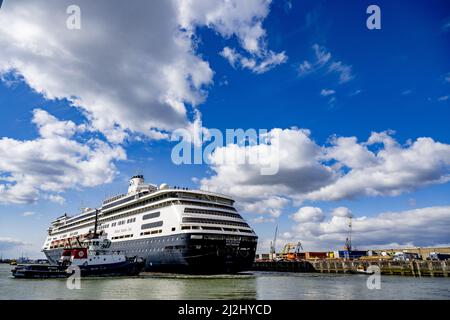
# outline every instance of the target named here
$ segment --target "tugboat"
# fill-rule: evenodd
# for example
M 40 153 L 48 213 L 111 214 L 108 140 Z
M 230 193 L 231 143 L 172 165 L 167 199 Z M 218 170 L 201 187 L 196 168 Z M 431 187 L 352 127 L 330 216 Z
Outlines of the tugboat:
M 60 267 L 61 266 L 68 270 L 69 266 L 72 271 L 74 266 L 79 267 L 82 276 L 131 276 L 139 274 L 144 265 L 144 261 L 134 257 L 129 258 L 117 251 L 110 251 L 109 248 L 112 242 L 105 237 L 97 236 L 91 239 L 83 241 L 82 246 L 76 248 L 64 249 L 59 262 Z
M 57 265 L 39 264 L 20 264 L 11 271 L 15 278 L 60 278 L 69 277 L 78 267 L 82 277 L 101 276 L 131 276 L 138 275 L 144 267 L 144 261 L 136 257 L 127 257 L 118 251 L 110 251 L 111 241 L 101 234 L 97 234 L 97 215 L 96 217 L 94 233 L 76 247 L 68 247 L 64 249 Z

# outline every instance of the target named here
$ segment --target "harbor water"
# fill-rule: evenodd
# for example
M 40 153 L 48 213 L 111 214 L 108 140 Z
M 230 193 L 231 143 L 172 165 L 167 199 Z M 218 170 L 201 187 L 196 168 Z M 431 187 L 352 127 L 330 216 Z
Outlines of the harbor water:
M 101 278 L 81 279 L 81 289 L 68 290 L 66 284 L 66 279 L 49 279 L 39 280 L 15 279 L 11 277 L 11 266 L 4 264 L 0 264 L 0 299 L 151 299 L 269 299 L 282 300 L 305 299 L 439 299 L 450 300 L 450 278 L 421 278 L 394 276 L 381 276 L 381 289 L 368 289 L 367 284 L 368 275 L 301 273 L 250 272 L 238 275 L 199 276 L 164 274 L 146 274 L 142 276 L 129 278 Z

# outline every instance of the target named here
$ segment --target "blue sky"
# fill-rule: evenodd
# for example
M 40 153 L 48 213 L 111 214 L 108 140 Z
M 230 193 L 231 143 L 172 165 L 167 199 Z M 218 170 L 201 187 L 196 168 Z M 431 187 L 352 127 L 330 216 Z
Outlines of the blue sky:
M 355 234 L 355 245 L 433 245 L 450 243 L 449 226 L 449 151 L 450 137 L 448 127 L 450 116 L 450 9 L 445 1 L 325 1 L 274 1 L 268 5 L 254 0 L 254 16 L 266 33 L 256 38 L 259 46 L 253 51 L 245 46 L 246 32 L 224 22 L 202 23 L 201 7 L 187 25 L 193 29 L 192 51 L 189 55 L 208 63 L 210 74 L 199 64 L 187 67 L 190 78 L 201 70 L 201 89 L 189 89 L 203 97 L 192 102 L 183 88 L 177 96 L 185 94 L 182 100 L 189 123 L 193 121 L 195 110 L 200 111 L 203 127 L 224 130 L 228 128 L 287 129 L 295 127 L 310 130 L 309 137 L 316 146 L 332 148 L 330 137 L 355 137 L 362 146 L 374 132 L 396 131 L 389 135 L 398 142 L 400 150 L 406 150 L 422 136 L 433 140 L 423 148 L 439 148 L 440 158 L 430 161 L 426 152 L 418 152 L 419 157 L 405 163 L 406 172 L 396 177 L 397 187 L 377 186 L 366 187 L 379 193 L 345 194 L 337 198 L 324 195 L 316 197 L 293 190 L 264 195 L 236 195 L 241 209 L 260 237 L 260 250 L 265 251 L 278 223 L 281 241 L 301 240 L 311 249 L 333 249 L 342 246 L 341 239 L 345 235 L 335 209 L 344 206 L 355 218 L 364 216 L 382 229 L 384 219 L 381 213 L 388 212 L 415 217 L 421 223 L 394 232 L 404 232 L 404 237 L 379 239 L 363 235 L 368 230 L 361 219 L 361 242 Z M 77 74 L 72 88 L 70 75 L 88 70 L 68 67 L 64 85 L 53 83 L 61 77 L 54 69 L 67 67 L 63 58 L 47 58 L 42 65 L 32 46 L 40 35 L 20 36 L 25 25 L 18 25 L 15 35 L 6 30 L 8 19 L 23 19 L 10 1 L 5 1 L 0 12 L 0 52 L 6 62 L 0 65 L 3 80 L 0 84 L 0 134 L 6 147 L 17 148 L 17 155 L 21 155 L 20 142 L 44 139 L 37 127 L 46 128 L 50 115 L 56 119 L 90 127 L 62 137 L 83 145 L 93 138 L 110 146 L 111 155 L 120 148 L 126 154 L 126 159 L 113 154 L 106 164 L 114 167 L 113 172 L 101 174 L 95 182 L 61 180 L 61 192 L 31 184 L 45 176 L 45 170 L 28 180 L 16 177 L 26 175 L 27 166 L 10 159 L 1 159 L 0 177 L 14 177 L 13 182 L 0 179 L 0 185 L 23 184 L 37 192 L 35 198 L 21 201 L 0 191 L 0 248 L 4 255 L 17 256 L 23 252 L 31 256 L 39 256 L 39 248 L 45 237 L 45 229 L 54 218 L 64 212 L 74 214 L 83 206 L 98 206 L 105 196 L 125 191 L 128 178 L 137 172 L 143 171 L 148 182 L 187 186 L 193 188 L 214 184 L 210 178 L 216 176 L 222 179 L 220 172 L 207 165 L 173 165 L 170 156 L 174 142 L 148 137 L 132 118 L 129 122 L 114 120 L 126 133 L 126 138 L 119 141 L 110 137 L 102 118 L 107 112 L 90 98 L 89 88 L 84 88 Z M 285 53 L 285 60 L 260 73 L 237 62 L 234 66 L 219 53 L 226 47 L 233 48 L 241 55 L 262 63 L 270 53 Z M 147 41 L 146 33 L 133 30 L 128 45 L 132 54 L 129 59 L 143 59 L 140 65 L 160 58 L 156 49 L 158 40 L 148 47 L 134 49 L 135 43 Z M 105 91 L 118 89 L 120 80 L 130 82 L 118 66 L 113 80 L 97 75 L 115 71 L 116 66 L 94 66 L 95 76 L 91 85 Z M 381 30 L 368 30 L 366 9 L 371 3 L 381 7 Z M 94 51 L 94 46 L 82 49 L 87 61 L 100 52 L 106 61 L 116 55 L 122 57 L 128 53 L 125 48 Z M 160 119 L 150 111 L 161 107 L 145 100 L 135 107 L 117 102 L 121 109 L 133 113 L 149 109 L 149 119 Z M 156 91 L 151 81 L 140 85 L 154 93 L 175 91 L 180 86 L 175 81 Z M 151 127 L 167 135 L 174 129 L 169 124 L 180 120 L 175 116 Z M 261 208 L 263 196 L 286 199 L 283 206 Z M 256 26 L 233 11 L 230 16 L 251 29 Z M 58 46 L 81 39 L 59 40 L 56 29 L 50 36 Z M 29 22 L 47 31 L 53 28 L 39 24 L 46 17 L 37 17 Z M 35 109 L 45 110 L 44 121 L 35 120 Z M 375 153 L 387 147 L 368 143 L 367 148 Z M 422 167 L 427 161 L 440 167 L 436 170 Z M 436 222 L 442 227 L 438 230 L 429 229 L 429 225 Z M 4 141 L 7 137 L 18 142 L 12 147 Z M 358 168 L 351 167 L 339 172 L 343 175 Z M 50 201 L 50 194 L 59 196 L 59 202 Z M 121 94 L 131 100 L 131 90 Z M 420 171 L 422 175 L 412 178 L 408 176 Z M 427 236 L 418 236 L 419 226 Z M 80 48 L 65 47 L 69 53 Z M 313 66 L 303 73 L 301 66 Z M 318 59 L 329 56 L 322 65 Z M 244 169 L 234 168 L 236 176 Z M 81 102 L 72 101 L 74 96 L 81 98 Z M 205 182 L 195 184 L 193 177 Z M 276 183 L 284 184 L 282 175 Z M 269 184 L 263 180 L 261 190 Z M 108 108 L 115 114 L 113 103 Z M 44 156 L 39 163 L 47 163 Z M 318 231 L 310 234 L 305 229 Z M 336 235 L 328 238 L 326 232 Z M 48 6 L 59 7 L 52 2 Z M 119 8 L 114 14 L 121 15 Z

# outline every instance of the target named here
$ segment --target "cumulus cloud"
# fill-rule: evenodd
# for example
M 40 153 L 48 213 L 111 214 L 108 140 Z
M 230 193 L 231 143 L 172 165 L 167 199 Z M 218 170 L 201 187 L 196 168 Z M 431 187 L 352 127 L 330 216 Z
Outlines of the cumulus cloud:
M 234 48 L 226 47 L 219 53 L 234 67 L 241 67 L 252 71 L 259 74 L 266 72 L 274 67 L 287 61 L 287 57 L 285 52 L 277 53 L 268 49 L 266 36 L 266 32 L 262 25 L 263 21 L 268 15 L 270 11 L 271 0 L 250 0 L 246 1 L 234 0 L 178 0 L 179 7 L 181 26 L 193 33 L 196 26 L 206 26 L 213 29 L 225 38 L 236 37 L 244 52 L 240 53 Z
M 251 219 L 252 222 L 256 224 L 267 223 L 271 223 L 275 222 L 275 219 L 273 218 L 267 218 L 263 216 L 259 216 L 259 217 Z
M 441 244 L 450 243 L 450 235 L 448 231 L 450 227 L 450 206 L 438 206 L 395 212 L 384 212 L 371 217 L 359 216 L 353 218 L 352 229 L 352 236 L 353 244 L 359 248 L 373 248 L 380 247 L 385 248 L 393 246 L 435 246 Z M 333 211 L 330 217 L 320 221 L 310 221 L 306 223 L 299 223 L 293 227 L 290 233 L 290 240 L 300 240 L 306 250 L 319 250 L 342 249 L 348 234 L 348 217 L 343 214 L 349 211 L 348 207 Z
M 314 60 L 312 61 L 305 60 L 299 65 L 297 71 L 300 76 L 305 76 L 309 74 L 321 71 L 327 73 L 334 73 L 338 75 L 340 84 L 345 83 L 353 79 L 355 77 L 352 73 L 352 66 L 345 64 L 341 61 L 336 61 L 332 59 L 332 54 L 323 47 L 317 44 L 313 44 L 312 48 L 314 52 Z
M 323 221 L 324 217 L 324 214 L 321 208 L 308 206 L 306 207 L 302 207 L 295 213 L 290 216 L 291 219 L 297 222 L 303 223 L 306 222 L 319 222 Z
M 345 207 L 339 207 L 334 209 L 333 210 L 331 214 L 331 215 L 336 217 L 351 218 L 352 216 L 351 210 L 349 208 Z
M 279 147 L 267 152 L 268 144 L 249 145 L 248 146 L 232 144 L 216 149 L 211 157 L 211 168 L 215 174 L 211 177 L 200 180 L 201 187 L 208 190 L 230 194 L 245 203 L 255 203 L 255 206 L 260 206 L 263 202 L 266 213 L 272 205 L 272 209 L 279 210 L 289 202 L 281 199 L 292 198 L 292 194 L 297 193 L 301 194 L 311 192 L 330 183 L 335 179 L 333 170 L 319 162 L 323 150 L 309 137 L 310 131 L 293 128 L 291 129 L 273 129 L 268 134 L 268 140 L 277 139 Z M 252 164 L 248 161 L 242 164 L 238 160 L 249 154 L 257 154 L 264 155 L 263 162 Z M 279 167 L 278 173 L 274 175 L 261 175 L 261 169 L 268 165 L 272 167 Z M 246 205 L 246 211 L 256 208 Z
M 69 121 L 60 121 L 42 109 L 34 109 L 32 122 L 38 126 L 39 138 L 32 140 L 17 140 L 5 137 L 0 140 L 0 186 L 0 203 L 27 203 L 34 202 L 42 197 L 61 204 L 64 200 L 60 194 L 69 188 L 90 187 L 105 183 L 111 182 L 117 173 L 114 161 L 127 159 L 125 152 L 120 146 L 112 146 L 105 142 L 98 139 L 77 140 L 76 132 L 80 127 Z
M 289 129 L 274 129 L 269 132 L 268 137 L 277 137 L 279 144 L 278 152 L 269 153 L 264 160 L 279 167 L 278 173 L 271 175 L 261 175 L 262 164 L 238 163 L 233 155 L 257 154 L 268 147 L 264 144 L 246 145 L 229 144 L 225 147 L 217 148 L 211 158 L 212 176 L 200 179 L 201 188 L 230 194 L 246 204 L 245 211 L 263 213 L 258 207 L 263 199 L 283 198 L 290 201 L 273 202 L 273 209 L 280 211 L 291 201 L 295 204 L 301 203 L 306 200 L 319 201 L 350 199 L 370 196 L 394 196 L 429 185 L 447 183 L 450 179 L 450 145 L 438 142 L 426 137 L 422 137 L 403 145 L 393 138 L 393 132 L 373 132 L 367 141 L 359 142 L 356 137 L 331 137 L 328 143 L 322 146 L 313 141 L 308 130 L 293 128 Z M 265 212 L 270 212 L 271 202 L 264 203 Z M 254 203 L 254 207 L 247 204 Z
M 168 131 L 189 126 L 191 110 L 206 100 L 208 86 L 212 84 L 214 73 L 209 64 L 196 53 L 196 27 L 209 27 L 225 38 L 235 35 L 246 52 L 250 53 L 249 68 L 253 60 L 259 60 L 251 68 L 256 72 L 261 73 L 280 63 L 283 57 L 267 49 L 262 22 L 269 12 L 270 1 L 263 0 L 239 1 L 217 0 L 200 0 L 134 1 L 132 5 L 123 1 L 97 1 L 81 0 L 76 3 L 81 9 L 81 30 L 66 29 L 67 7 L 74 3 L 68 0 L 51 0 L 39 3 L 29 0 L 8 2 L 4 5 L 0 22 L 0 74 L 14 73 L 20 74 L 29 86 L 49 99 L 66 98 L 86 115 L 94 129 L 102 132 L 111 142 L 120 143 L 131 133 L 142 134 L 152 139 L 168 139 Z
M 0 237 L 0 250 L 4 250 L 7 251 L 15 248 L 18 247 L 26 245 L 26 243 L 22 242 L 22 241 L 7 237 Z
M 258 201 L 252 203 L 244 202 L 240 205 L 244 211 L 249 212 L 261 214 L 268 214 L 273 217 L 278 217 L 282 214 L 282 210 L 289 202 L 289 200 L 282 197 L 274 196 L 266 199 L 262 199 Z
M 312 200 L 336 200 L 361 196 L 367 196 L 396 195 L 428 185 L 448 182 L 450 178 L 450 145 L 437 142 L 430 138 L 423 137 L 405 146 L 400 145 L 388 132 L 382 133 L 373 133 L 366 143 L 358 144 L 355 138 L 342 142 L 339 138 L 334 141 L 329 153 L 326 154 L 325 159 L 330 160 L 336 160 L 345 170 L 340 170 L 340 177 L 330 184 L 307 194 L 305 198 Z M 370 151 L 368 146 L 378 145 L 381 149 L 377 151 Z

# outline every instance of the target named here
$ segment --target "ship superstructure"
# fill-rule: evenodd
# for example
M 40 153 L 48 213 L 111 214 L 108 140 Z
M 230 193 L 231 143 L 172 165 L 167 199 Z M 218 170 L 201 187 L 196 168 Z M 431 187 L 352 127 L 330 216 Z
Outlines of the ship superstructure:
M 130 181 L 128 192 L 105 200 L 98 212 L 98 228 L 111 242 L 111 250 L 117 250 L 128 256 L 136 256 L 145 260 L 145 271 L 154 271 L 205 273 L 237 272 L 250 269 L 256 252 L 257 238 L 255 233 L 234 207 L 234 199 L 224 195 L 200 190 L 190 190 L 186 188 L 171 187 L 166 184 L 158 186 L 145 183 L 143 175 L 136 175 Z M 94 232 L 96 209 L 86 209 L 77 216 L 70 217 L 66 214 L 56 219 L 48 229 L 48 235 L 42 249 L 51 263 L 56 263 L 65 247 L 75 245 L 89 236 Z

